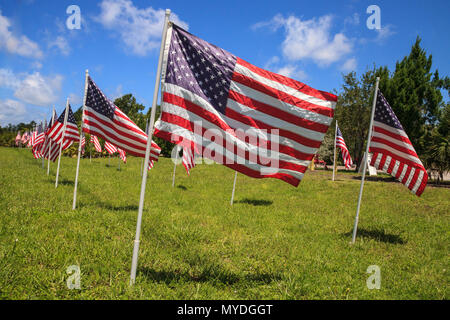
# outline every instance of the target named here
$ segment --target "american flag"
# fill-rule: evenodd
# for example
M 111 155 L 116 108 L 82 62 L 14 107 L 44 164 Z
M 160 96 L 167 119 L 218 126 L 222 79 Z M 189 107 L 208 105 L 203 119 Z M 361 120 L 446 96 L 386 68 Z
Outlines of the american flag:
M 378 169 L 388 173 L 397 179 L 415 194 L 419 197 L 425 189 L 428 177 L 426 170 L 423 165 L 402 126 L 381 91 L 378 91 L 373 126 L 372 136 L 370 141 L 369 150 L 373 155 L 371 165 Z
M 44 142 L 41 148 L 41 151 L 42 155 L 45 159 L 49 159 L 49 156 L 52 152 L 52 150 L 56 150 L 56 144 L 52 142 L 48 135 L 50 131 L 51 128 L 56 120 L 57 116 L 57 115 L 54 109 L 53 110 L 52 116 L 50 119 L 47 126 L 44 131 Z
M 81 151 L 83 155 L 85 152 L 85 148 L 86 140 L 84 135 L 82 136 L 81 145 Z
M 117 152 L 117 147 L 107 141 L 106 140 L 104 146 L 106 150 L 107 150 L 109 154 L 115 154 L 113 153 Z
M 353 164 L 352 160 L 350 155 L 339 127 L 337 127 L 336 140 L 336 146 L 340 148 L 344 162 L 345 167 L 349 169 Z
M 195 151 L 191 148 L 183 148 L 183 150 L 182 163 L 186 170 L 188 175 L 190 174 L 190 169 L 191 169 L 196 166 L 195 161 Z
M 44 143 L 44 128 L 42 123 L 40 123 L 33 135 L 32 149 L 33 155 L 36 159 L 38 159 L 42 157 L 41 149 Z
M 55 143 L 60 144 L 63 140 L 63 150 L 67 149 L 74 141 L 79 141 L 79 133 L 77 125 L 70 104 L 68 107 L 68 113 L 64 138 L 62 139 L 64 123 L 65 115 L 65 110 L 61 114 L 56 120 L 52 127 L 51 127 L 49 132 L 49 136 Z
M 176 144 L 183 143 L 190 145 L 203 157 L 208 158 L 254 178 L 278 178 L 297 187 L 322 140 L 333 118 L 337 97 L 332 94 L 314 89 L 298 81 L 259 68 L 193 35 L 172 23 L 169 26 L 163 67 L 164 75 L 162 112 L 160 120 L 155 126 L 155 135 Z
M 126 163 L 126 152 L 119 148 L 117 148 L 117 150 L 119 154 L 120 159 L 125 163 Z
M 145 157 L 147 139 L 147 135 L 116 106 L 103 94 L 90 77 L 88 77 L 88 86 L 83 124 L 83 131 L 92 134 L 96 135 L 111 143 L 132 155 L 140 157 Z M 150 160 L 157 161 L 162 148 L 152 141 L 151 148 Z
M 21 138 L 20 131 L 19 131 L 15 139 L 15 143 L 17 147 L 19 144 L 20 141 L 21 143 Z
M 91 134 L 90 137 L 90 142 L 94 144 L 95 150 L 98 152 L 102 152 L 102 149 L 100 143 L 98 139 L 95 135 Z
M 28 141 L 29 137 L 28 135 L 28 131 L 26 131 L 22 136 L 21 140 L 22 144 L 24 144 Z

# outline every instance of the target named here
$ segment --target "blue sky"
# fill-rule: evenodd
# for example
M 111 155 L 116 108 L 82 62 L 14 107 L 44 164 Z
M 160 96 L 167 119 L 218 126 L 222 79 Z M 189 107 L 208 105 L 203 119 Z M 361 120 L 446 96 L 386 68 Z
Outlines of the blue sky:
M 353 70 L 360 74 L 373 65 L 387 65 L 392 72 L 396 62 L 408 54 L 417 36 L 422 37 L 422 47 L 433 56 L 433 70 L 438 68 L 441 76 L 450 75 L 449 57 L 450 43 L 448 36 L 450 1 L 324 1 L 283 1 L 233 1 L 184 1 L 99 0 L 95 1 L 14 0 L 0 2 L 0 126 L 22 122 L 39 121 L 50 117 L 52 105 L 61 113 L 68 96 L 75 110 L 82 104 L 85 69 L 89 69 L 91 77 L 111 99 L 130 92 L 148 108 L 152 100 L 164 11 L 167 7 L 173 11 L 172 19 L 195 35 L 223 48 L 255 65 L 292 77 L 317 89 L 328 91 L 339 89 L 342 83 L 342 74 Z M 78 5 L 81 11 L 81 29 L 68 30 L 66 21 L 70 15 L 65 12 L 69 5 Z M 370 30 L 365 23 L 371 15 L 365 11 L 373 3 L 381 9 L 381 30 Z

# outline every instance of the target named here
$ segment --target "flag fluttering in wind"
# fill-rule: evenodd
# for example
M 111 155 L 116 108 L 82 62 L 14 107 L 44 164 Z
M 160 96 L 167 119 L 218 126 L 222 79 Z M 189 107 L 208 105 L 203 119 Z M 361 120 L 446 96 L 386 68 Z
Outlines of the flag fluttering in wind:
M 68 113 L 66 126 L 66 130 L 63 138 L 62 139 L 63 132 L 65 113 L 65 109 L 61 114 L 56 120 L 52 127 L 50 129 L 49 133 L 49 137 L 57 144 L 63 143 L 63 150 L 65 150 L 71 146 L 74 141 L 79 141 L 79 133 L 77 125 L 70 104 L 68 108 Z
M 381 92 L 382 91 L 378 91 L 374 117 L 373 124 L 373 131 L 369 147 L 369 151 L 373 153 L 371 165 L 378 169 L 386 172 L 394 177 L 411 190 L 412 193 L 420 196 L 425 189 L 428 177 L 427 172 L 417 154 L 401 124 L 387 101 Z
M 21 140 L 22 144 L 26 144 L 24 143 L 28 142 L 29 138 L 28 131 L 26 131 L 22 136 Z
M 90 142 L 94 144 L 95 150 L 98 152 L 102 152 L 102 149 L 100 143 L 98 139 L 95 135 L 91 134 L 90 137 Z
M 126 152 L 123 150 L 119 148 L 117 148 L 117 150 L 119 154 L 120 159 L 125 163 L 126 163 Z
M 352 160 L 350 155 L 339 127 L 337 127 L 336 138 L 336 146 L 340 148 L 344 162 L 345 167 L 349 169 L 353 164 Z
M 15 139 L 15 143 L 17 147 L 21 141 L 22 138 L 20 134 L 20 131 L 19 131 Z
M 191 169 L 196 166 L 195 161 L 195 151 L 191 148 L 183 148 L 183 150 L 182 163 L 185 168 L 188 175 L 190 174 L 190 169 Z
M 145 157 L 147 138 L 145 132 L 141 129 L 103 94 L 90 77 L 87 76 L 88 86 L 83 121 L 83 131 L 100 137 L 132 155 L 140 157 Z M 162 148 L 152 141 L 151 148 L 150 160 L 157 161 Z
M 332 94 L 314 89 L 302 83 L 284 76 L 259 68 L 193 35 L 172 23 L 168 29 L 163 62 L 162 113 L 155 126 L 155 135 L 176 144 L 191 145 L 194 150 L 203 157 L 208 158 L 254 178 L 277 178 L 298 187 L 298 185 L 321 143 L 333 118 L 337 97 Z
M 42 123 L 41 122 L 34 133 L 33 131 L 32 146 L 32 150 L 34 158 L 38 159 L 42 157 L 42 155 L 41 150 L 44 143 L 44 128 Z
M 106 141 L 105 142 L 104 146 L 106 150 L 107 150 L 109 154 L 115 154 L 113 153 L 117 152 L 117 147 L 110 143 L 111 142 Z
M 81 145 L 81 151 L 84 156 L 85 150 L 86 140 L 84 135 L 82 136 Z

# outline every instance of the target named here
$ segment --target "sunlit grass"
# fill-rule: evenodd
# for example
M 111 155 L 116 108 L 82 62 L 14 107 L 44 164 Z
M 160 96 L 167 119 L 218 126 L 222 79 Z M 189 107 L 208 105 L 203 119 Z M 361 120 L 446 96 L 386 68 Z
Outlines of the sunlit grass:
M 72 211 L 73 184 L 75 177 L 76 159 L 62 158 L 59 188 L 54 188 L 56 165 L 52 163 L 49 177 L 29 150 L 0 148 L 0 297 L 6 299 L 449 299 L 449 235 L 450 189 L 428 187 L 420 198 L 413 195 L 401 184 L 387 181 L 366 181 L 356 244 L 350 245 L 360 181 L 354 173 L 338 172 L 337 181 L 331 182 L 331 171 L 308 171 L 298 189 L 275 179 L 258 180 L 238 175 L 234 206 L 229 205 L 235 172 L 221 165 L 197 165 L 188 177 L 182 166 L 178 166 L 175 188 L 171 187 L 173 164 L 169 159 L 161 159 L 149 173 L 142 225 L 138 272 L 135 286 L 128 287 L 141 179 L 140 172 L 141 160 L 133 157 L 117 171 L 118 159 L 95 159 L 81 161 L 77 210 Z M 81 270 L 81 290 L 69 290 L 66 283 L 68 276 L 66 268 L 78 264 Z M 378 265 L 381 270 L 381 289 L 368 290 L 366 269 L 371 265 Z

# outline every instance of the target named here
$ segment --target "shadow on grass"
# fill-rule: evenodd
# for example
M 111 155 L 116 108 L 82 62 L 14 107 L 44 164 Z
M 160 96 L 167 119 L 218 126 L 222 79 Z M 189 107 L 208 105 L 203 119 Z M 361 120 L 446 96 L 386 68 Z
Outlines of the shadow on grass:
M 357 231 L 357 237 L 370 238 L 380 242 L 382 242 L 394 244 L 405 244 L 406 242 L 398 235 L 392 234 L 388 234 L 383 230 L 377 229 L 373 230 L 359 229 Z M 345 237 L 351 237 L 353 232 L 353 230 L 349 232 L 344 234 Z
M 136 205 L 130 205 L 116 206 L 109 204 L 102 203 L 98 203 L 96 204 L 102 208 L 115 211 L 133 211 L 138 210 L 138 206 Z
M 217 282 L 230 285 L 241 281 L 248 282 L 258 282 L 264 284 L 268 284 L 274 281 L 279 281 L 282 276 L 264 273 L 256 274 L 238 275 L 232 272 L 226 270 L 216 265 L 211 267 L 207 267 L 198 274 L 192 274 L 185 272 L 163 271 L 158 271 L 147 267 L 139 268 L 138 270 L 139 274 L 145 277 L 149 280 L 169 284 L 175 282 L 186 282 L 190 281 L 199 282 Z
M 365 181 L 374 181 L 391 182 L 399 182 L 394 177 L 390 176 L 367 176 L 366 174 L 365 179 Z M 363 179 L 362 178 L 362 176 L 353 176 L 352 179 L 359 180 Z
M 176 187 L 185 191 L 187 190 L 187 187 L 186 187 L 182 185 L 179 185 Z
M 268 206 L 272 204 L 274 202 L 269 200 L 265 200 L 251 199 L 246 198 L 238 201 L 234 201 L 234 203 L 239 203 L 250 204 L 254 206 Z
M 60 179 L 58 182 L 58 184 L 65 185 L 69 185 L 74 186 L 74 181 L 70 180 L 63 178 L 65 179 Z

